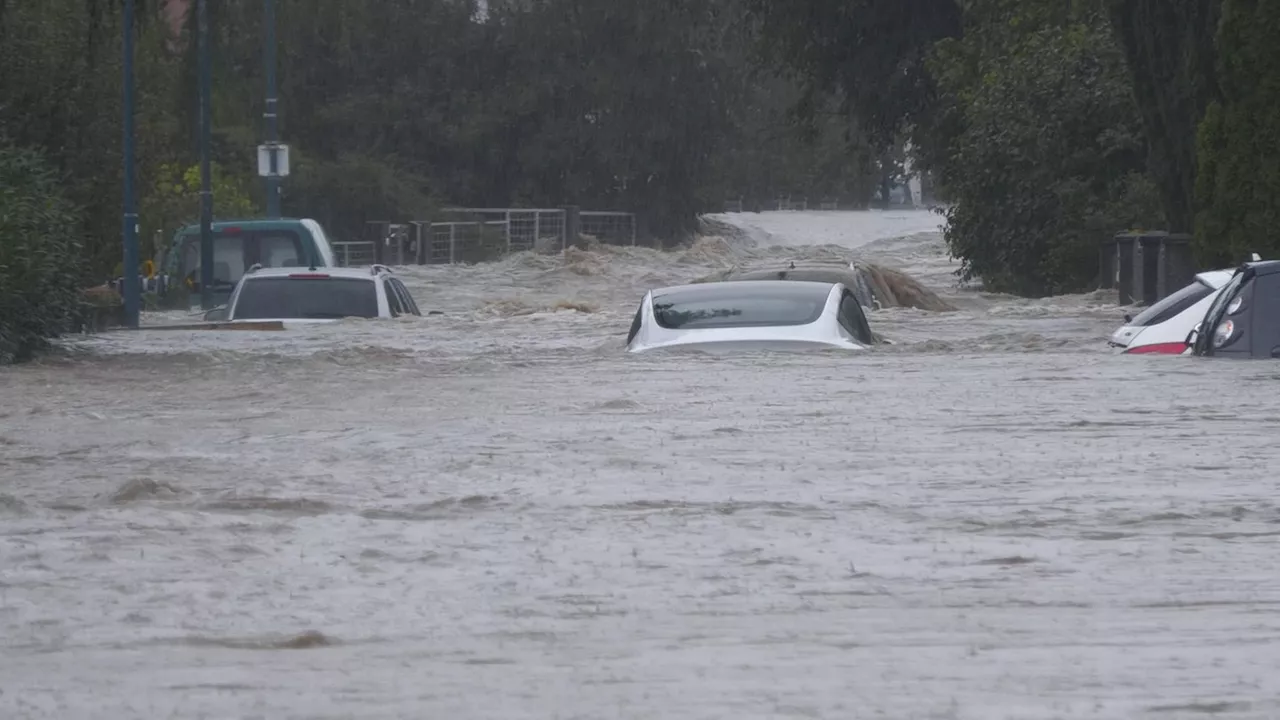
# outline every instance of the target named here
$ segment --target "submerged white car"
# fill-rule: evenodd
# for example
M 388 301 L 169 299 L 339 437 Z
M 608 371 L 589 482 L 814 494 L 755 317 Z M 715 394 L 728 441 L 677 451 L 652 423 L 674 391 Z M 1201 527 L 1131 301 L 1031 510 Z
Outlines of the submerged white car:
M 375 265 L 367 268 L 261 268 L 251 267 L 239 281 L 225 307 L 214 308 L 205 314 L 204 320 L 238 323 L 282 321 L 286 326 L 334 322 L 347 317 L 372 318 L 390 318 L 402 315 L 422 315 L 404 284 L 385 266 Z
M 1202 320 L 1208 308 L 1233 275 L 1232 270 L 1218 270 L 1199 273 L 1192 283 L 1150 306 L 1134 317 L 1126 316 L 1126 323 L 1109 338 L 1109 345 L 1130 354 L 1182 354 L 1188 350 L 1186 339 L 1191 330 Z
M 628 353 L 674 347 L 732 351 L 760 349 L 796 350 L 831 349 L 862 350 L 878 342 L 852 290 L 841 283 L 783 280 L 760 280 L 702 283 L 653 289 L 646 293 L 635 315 L 626 343 Z

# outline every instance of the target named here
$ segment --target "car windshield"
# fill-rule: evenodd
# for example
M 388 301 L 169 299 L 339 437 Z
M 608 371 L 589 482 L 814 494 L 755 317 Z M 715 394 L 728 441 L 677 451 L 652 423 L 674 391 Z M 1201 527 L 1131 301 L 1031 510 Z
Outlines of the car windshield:
M 653 304 L 655 321 L 662 327 L 670 329 L 700 329 L 763 326 L 793 326 L 815 322 L 824 310 L 830 288 L 827 286 L 778 282 L 765 287 L 760 286 L 741 288 L 739 283 L 717 283 L 714 288 L 686 289 L 662 294 L 654 298 Z
M 268 277 L 245 280 L 235 304 L 233 319 L 316 319 L 350 317 L 378 318 L 376 284 L 373 279 L 325 277 Z
M 1208 339 L 1213 335 L 1213 330 L 1217 325 L 1231 300 L 1238 292 L 1248 273 L 1243 269 L 1236 272 L 1205 312 L 1195 344 L 1197 353 L 1206 351 L 1209 346 Z
M 1211 294 L 1214 289 L 1202 281 L 1197 280 L 1192 283 L 1145 309 L 1130 321 L 1129 326 L 1144 327 L 1160 324 L 1176 316 Z

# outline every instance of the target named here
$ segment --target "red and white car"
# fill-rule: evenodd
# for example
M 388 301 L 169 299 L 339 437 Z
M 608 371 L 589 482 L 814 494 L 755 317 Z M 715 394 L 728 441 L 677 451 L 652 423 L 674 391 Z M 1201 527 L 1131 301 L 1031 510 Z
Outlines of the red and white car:
M 1189 349 L 1185 341 L 1190 333 L 1203 318 L 1208 308 L 1234 274 L 1232 270 L 1217 270 L 1199 273 L 1192 283 L 1145 309 L 1135 317 L 1125 316 L 1126 324 L 1113 333 L 1109 340 L 1109 346 L 1121 348 L 1124 354 L 1183 354 Z

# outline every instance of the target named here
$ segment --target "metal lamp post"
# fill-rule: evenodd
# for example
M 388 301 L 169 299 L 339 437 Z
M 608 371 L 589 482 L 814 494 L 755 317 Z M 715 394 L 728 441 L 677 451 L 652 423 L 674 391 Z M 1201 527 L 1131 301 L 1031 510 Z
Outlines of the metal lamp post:
M 123 216 L 122 220 L 123 248 L 123 278 L 124 324 L 130 328 L 138 328 L 140 321 L 140 299 L 138 223 L 134 182 L 135 176 L 135 119 L 134 28 L 135 0 L 125 0 L 123 15 L 123 119 Z
M 264 115 L 266 130 L 266 141 L 259 153 L 267 153 L 265 172 L 267 217 L 272 218 L 280 218 L 280 186 L 282 170 L 279 154 L 281 146 L 278 142 L 278 101 L 276 83 L 276 29 L 274 0 L 264 0 L 264 57 L 266 88 L 266 97 Z M 287 165 L 287 148 L 285 152 Z
M 210 170 L 211 98 L 211 58 L 208 27 L 207 0 L 197 0 L 198 24 L 199 82 L 199 150 L 201 185 L 200 198 L 201 202 L 200 215 L 201 232 L 200 255 L 200 281 L 202 309 L 209 310 L 213 307 L 212 288 L 214 255 L 212 225 L 212 195 Z

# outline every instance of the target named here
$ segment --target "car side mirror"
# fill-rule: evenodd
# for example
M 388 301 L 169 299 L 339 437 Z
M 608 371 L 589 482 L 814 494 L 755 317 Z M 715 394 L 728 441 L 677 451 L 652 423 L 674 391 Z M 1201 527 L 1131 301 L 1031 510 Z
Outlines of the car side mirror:
M 1132 322 L 1133 317 L 1130 313 L 1125 313 L 1123 316 L 1125 323 L 1127 324 Z
M 203 316 L 204 321 L 210 322 L 225 321 L 227 318 L 227 311 L 228 309 L 226 305 L 213 308 L 206 312 Z

